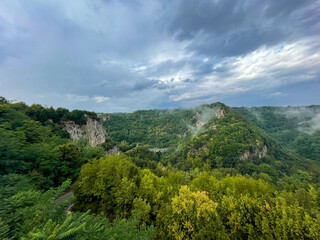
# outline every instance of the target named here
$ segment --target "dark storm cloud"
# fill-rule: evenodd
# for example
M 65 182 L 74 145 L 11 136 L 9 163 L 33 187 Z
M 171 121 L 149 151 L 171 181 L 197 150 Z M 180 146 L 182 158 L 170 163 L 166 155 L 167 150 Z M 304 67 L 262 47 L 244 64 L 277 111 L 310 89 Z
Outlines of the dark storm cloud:
M 272 1 L 268 0 L 270 1 L 266 1 L 266 5 L 265 14 L 269 17 L 275 17 L 279 16 L 283 17 L 287 16 L 294 11 L 301 8 L 301 7 L 306 6 L 310 3 L 314 2 L 314 0 L 304 0 L 306 1 L 298 0 L 286 0 Z
M 158 85 L 159 85 L 159 81 L 155 80 L 146 80 L 144 81 L 140 81 L 135 84 L 133 88 L 133 90 L 139 91 L 142 90 L 150 88 L 155 87 Z
M 196 41 L 189 46 L 189 49 L 203 55 L 214 55 L 222 57 L 243 55 L 254 50 L 258 48 L 262 45 L 271 46 L 280 42 L 284 38 L 285 32 L 278 30 L 272 30 L 255 28 L 255 29 L 246 30 L 230 34 L 230 35 L 218 37 L 214 36 L 204 36 L 200 41 Z
M 258 1 L 254 0 L 248 1 L 235 0 L 213 1 L 201 1 L 186 0 L 180 1 L 176 10 L 169 12 L 172 16 L 171 22 L 168 27 L 168 31 L 179 40 L 194 40 L 188 47 L 190 51 L 205 55 L 232 56 L 245 54 L 254 50 L 263 45 L 270 46 L 274 45 L 282 41 L 291 41 L 301 36 L 306 29 L 310 28 L 312 24 L 316 24 L 319 19 L 316 13 L 309 14 L 303 14 L 298 18 L 290 15 L 315 2 L 311 0 L 304 1 L 300 0 Z
M 305 0 L 183 0 L 171 1 L 165 0 L 135 1 L 113 0 L 74 0 L 62 1 L 50 0 L 44 1 L 2 0 L 0 4 L 0 95 L 10 98 L 23 100 L 29 103 L 37 102 L 50 105 L 101 111 L 130 111 L 143 108 L 188 106 L 211 101 L 226 101 L 247 96 L 257 96 L 251 92 L 259 92 L 258 96 L 265 96 L 266 105 L 272 96 L 291 99 L 283 89 L 290 86 L 293 90 L 295 84 L 319 81 L 320 69 L 319 51 L 320 15 L 320 1 Z
M 215 33 L 224 33 L 229 31 L 229 30 L 241 25 L 246 20 L 245 10 L 243 7 L 243 1 L 225 0 L 227 1 L 197 1 L 187 0 L 185 1 L 179 1 L 177 8 L 170 12 L 169 12 L 172 18 L 168 28 L 171 34 L 177 34 L 177 36 L 180 40 L 192 38 L 200 31 Z
M 169 32 L 172 34 L 177 34 L 178 38 L 180 34 L 188 36 L 194 36 L 201 31 L 207 34 L 215 34 L 220 35 L 226 33 L 257 26 L 263 27 L 269 24 L 268 21 L 274 24 L 273 26 L 275 27 L 288 24 L 288 22 L 283 20 L 290 18 L 290 14 L 298 10 L 315 2 L 314 0 L 280 0 L 276 1 L 266 0 L 214 0 L 204 0 L 200 1 L 186 0 L 180 0 L 182 1 L 177 1 L 176 8 L 168 12 L 166 16 L 171 15 L 171 21 L 168 25 Z

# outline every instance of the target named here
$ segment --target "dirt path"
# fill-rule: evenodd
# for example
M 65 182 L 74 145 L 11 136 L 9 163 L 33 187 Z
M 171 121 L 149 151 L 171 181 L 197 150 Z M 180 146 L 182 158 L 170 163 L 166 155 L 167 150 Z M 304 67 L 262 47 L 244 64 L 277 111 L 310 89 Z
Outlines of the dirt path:
M 59 204 L 71 197 L 73 196 L 73 191 L 70 191 L 61 196 L 57 199 L 55 201 L 56 204 Z

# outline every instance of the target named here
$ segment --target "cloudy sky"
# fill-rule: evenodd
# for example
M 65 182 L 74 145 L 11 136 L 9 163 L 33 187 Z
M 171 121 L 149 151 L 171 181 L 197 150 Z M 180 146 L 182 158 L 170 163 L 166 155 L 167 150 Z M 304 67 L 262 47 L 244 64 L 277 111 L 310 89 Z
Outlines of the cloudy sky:
M 128 0 L 0 0 L 0 95 L 12 100 L 20 100 L 29 104 L 38 103 L 49 106 L 84 109 L 102 112 L 130 112 L 138 109 L 190 107 L 205 103 L 220 101 L 232 106 L 289 105 L 320 104 L 320 0 L 189 0 Z

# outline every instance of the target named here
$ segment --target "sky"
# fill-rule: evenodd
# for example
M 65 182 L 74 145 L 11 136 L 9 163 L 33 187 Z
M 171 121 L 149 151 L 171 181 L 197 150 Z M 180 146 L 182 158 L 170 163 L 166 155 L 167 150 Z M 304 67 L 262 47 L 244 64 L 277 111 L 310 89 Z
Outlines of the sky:
M 320 0 L 162 0 L 67 0 L 0 0 L 0 95 L 10 100 L 22 101 L 28 104 L 38 103 L 47 106 L 83 109 L 100 112 L 130 112 L 141 109 L 190 107 L 219 101 L 231 106 L 294 105 L 320 104 Z

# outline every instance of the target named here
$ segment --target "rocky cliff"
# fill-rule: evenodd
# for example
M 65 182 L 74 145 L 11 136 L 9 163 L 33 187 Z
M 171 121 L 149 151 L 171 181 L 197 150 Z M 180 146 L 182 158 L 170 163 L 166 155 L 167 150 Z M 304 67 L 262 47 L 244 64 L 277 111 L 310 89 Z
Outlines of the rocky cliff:
M 265 146 L 264 145 L 262 149 L 260 149 L 257 147 L 255 148 L 253 152 L 245 151 L 243 155 L 241 157 L 240 155 L 240 160 L 243 161 L 244 161 L 250 158 L 254 157 L 258 157 L 260 159 L 266 156 L 267 154 L 267 147 Z
M 65 130 L 70 134 L 70 139 L 75 140 L 83 136 L 88 138 L 90 146 L 96 146 L 100 144 L 105 142 L 106 136 L 106 132 L 100 121 L 98 121 L 87 116 L 86 117 L 87 120 L 85 125 L 80 125 L 76 124 L 72 121 L 68 121 L 62 122 L 62 125 Z
M 202 127 L 211 120 L 216 118 L 220 118 L 225 116 L 226 112 L 225 109 L 222 108 L 218 109 L 212 109 L 208 108 L 202 113 L 197 112 L 192 118 L 192 119 L 196 119 L 196 123 L 195 124 L 196 128 L 200 128 Z

